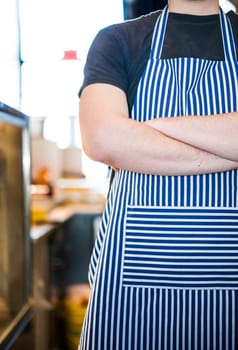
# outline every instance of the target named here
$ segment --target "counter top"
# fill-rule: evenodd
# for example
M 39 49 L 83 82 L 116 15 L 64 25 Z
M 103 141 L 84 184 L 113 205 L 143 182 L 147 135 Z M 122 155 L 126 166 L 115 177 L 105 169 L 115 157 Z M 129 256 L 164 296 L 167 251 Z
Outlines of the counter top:
M 99 202 L 97 203 L 71 203 L 57 206 L 50 211 L 47 215 L 46 222 L 38 224 L 31 225 L 30 235 L 33 241 L 37 241 L 37 240 L 46 236 L 50 234 L 54 231 L 53 230 L 76 214 L 96 214 L 100 215 L 104 208 L 105 202 Z
M 41 238 L 44 237 L 52 232 L 56 226 L 52 224 L 42 224 L 38 225 L 32 225 L 30 231 L 31 240 L 36 241 Z
M 105 204 L 104 202 L 99 202 L 97 203 L 72 203 L 65 205 L 61 205 L 56 207 L 51 210 L 47 216 L 47 222 L 50 223 L 61 223 L 69 219 L 69 218 L 75 214 L 101 214 L 104 208 Z

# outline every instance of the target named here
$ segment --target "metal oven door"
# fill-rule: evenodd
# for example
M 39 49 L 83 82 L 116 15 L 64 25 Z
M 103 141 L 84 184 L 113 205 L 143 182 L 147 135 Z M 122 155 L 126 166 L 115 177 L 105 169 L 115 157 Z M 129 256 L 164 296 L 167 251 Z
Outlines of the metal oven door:
M 8 341 L 14 338 L 13 333 L 19 331 L 21 323 L 30 311 L 29 296 L 30 298 L 31 273 L 30 268 L 31 264 L 30 251 L 29 216 L 29 181 L 30 165 L 28 125 L 28 121 L 27 117 L 7 107 L 0 104 L 0 347 Z

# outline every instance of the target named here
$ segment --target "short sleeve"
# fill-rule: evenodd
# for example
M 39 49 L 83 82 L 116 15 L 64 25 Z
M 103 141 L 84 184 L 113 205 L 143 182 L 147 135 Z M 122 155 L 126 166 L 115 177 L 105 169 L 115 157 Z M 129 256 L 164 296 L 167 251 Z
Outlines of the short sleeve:
M 127 59 L 124 53 L 127 51 L 125 46 L 122 42 L 123 40 L 120 36 L 120 32 L 117 28 L 121 25 L 113 25 L 99 31 L 92 43 L 88 53 L 86 63 L 84 69 L 84 77 L 83 84 L 80 89 L 79 96 L 80 96 L 83 89 L 87 86 L 94 83 L 104 83 L 111 84 L 120 88 L 126 92 L 128 83 L 127 72 Z

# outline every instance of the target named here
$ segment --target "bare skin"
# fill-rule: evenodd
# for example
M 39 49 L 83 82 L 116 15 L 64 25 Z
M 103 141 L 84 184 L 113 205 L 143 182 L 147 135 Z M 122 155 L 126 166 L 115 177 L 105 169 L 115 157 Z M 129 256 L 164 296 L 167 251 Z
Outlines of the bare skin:
M 199 15 L 208 15 L 215 14 L 219 13 L 219 1 L 217 0 L 168 0 L 169 10 L 171 12 L 182 13 L 186 14 Z
M 152 120 L 146 123 L 166 135 L 180 141 L 221 157 L 235 161 L 238 161 L 238 112 L 203 117 L 190 117 L 158 119 Z
M 92 84 L 84 89 L 80 101 L 80 125 L 84 151 L 94 160 L 110 165 L 114 168 L 157 175 L 186 175 L 219 172 L 238 168 L 238 136 L 238 113 L 220 116 L 208 116 L 204 125 L 205 117 L 194 117 L 173 118 L 167 121 L 157 119 L 146 123 L 140 123 L 129 119 L 129 114 L 126 95 L 123 91 L 114 86 L 106 84 Z M 206 15 L 219 13 L 219 5 L 218 0 L 169 0 L 169 11 L 187 13 L 198 15 Z M 206 135 L 202 134 L 206 128 Z M 193 136 L 196 129 L 196 137 Z

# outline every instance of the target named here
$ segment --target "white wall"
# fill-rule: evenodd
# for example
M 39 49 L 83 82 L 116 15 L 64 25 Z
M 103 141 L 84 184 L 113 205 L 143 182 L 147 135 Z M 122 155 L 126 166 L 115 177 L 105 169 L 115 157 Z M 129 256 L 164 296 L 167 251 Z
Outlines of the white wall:
M 0 3 L 0 101 L 18 109 L 20 104 L 20 73 L 19 50 L 18 22 L 17 4 L 17 0 L 1 0 Z

